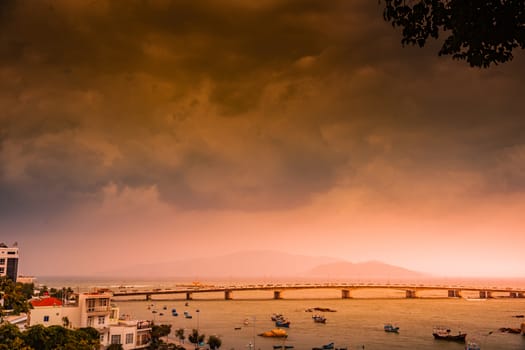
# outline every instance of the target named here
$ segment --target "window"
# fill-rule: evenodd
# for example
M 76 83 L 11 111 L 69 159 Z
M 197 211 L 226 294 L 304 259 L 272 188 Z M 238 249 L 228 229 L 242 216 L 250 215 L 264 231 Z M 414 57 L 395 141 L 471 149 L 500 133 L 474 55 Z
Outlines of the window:
M 111 335 L 111 344 L 121 344 L 121 335 Z
M 100 338 L 100 340 L 101 345 L 104 341 L 104 336 L 105 335 L 101 334 L 99 340 Z
M 87 310 L 88 312 L 92 312 L 95 311 L 95 299 L 87 299 Z
M 6 273 L 5 272 L 5 268 L 4 267 L 0 267 L 0 274 Z
M 5 258 L 0 258 L 0 265 L 5 265 Z
M 46 315 L 43 317 L 43 321 L 45 322 L 49 322 L 49 317 L 50 316 Z
M 107 306 L 108 304 L 108 299 L 99 299 L 99 306 Z
M 94 324 L 94 317 L 90 316 L 87 319 L 87 325 L 88 327 L 92 327 Z
M 133 342 L 133 333 L 130 333 L 126 334 L 126 344 L 132 344 Z
M 105 316 L 98 316 L 98 322 L 99 326 L 100 324 L 104 324 L 105 322 Z

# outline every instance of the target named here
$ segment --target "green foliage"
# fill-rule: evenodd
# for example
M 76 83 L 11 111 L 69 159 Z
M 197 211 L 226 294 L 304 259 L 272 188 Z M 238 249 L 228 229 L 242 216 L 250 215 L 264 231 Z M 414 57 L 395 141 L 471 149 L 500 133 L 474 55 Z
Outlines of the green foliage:
M 484 1 L 474 0 L 384 0 L 385 6 L 383 14 L 385 20 L 391 22 L 393 26 L 402 28 L 402 44 L 417 45 L 422 48 L 429 38 L 438 39 L 441 32 L 447 36 L 438 54 L 443 55 L 452 55 L 453 59 L 466 60 L 471 66 L 487 68 L 492 64 L 504 63 L 513 59 L 512 51 L 516 48 L 525 48 L 525 0 L 488 0 Z
M 151 332 L 151 336 L 150 349 L 159 349 L 164 348 L 160 346 L 164 343 L 161 338 L 169 335 L 171 331 L 171 325 L 165 324 L 157 325 L 153 324 Z
M 3 314 L 3 310 L 12 310 L 13 314 L 19 314 L 23 312 L 28 312 L 30 307 L 25 294 L 23 284 L 13 282 L 12 280 L 6 277 L 0 277 L 0 292 L 4 300 L 4 304 L 3 309 L 0 305 L 0 314 Z
M 203 342 L 204 342 L 205 336 L 204 334 L 199 334 L 198 330 L 197 329 L 193 329 L 191 334 L 188 336 L 188 340 L 192 343 L 195 344 L 199 344 Z
M 214 335 L 210 335 L 207 342 L 211 350 L 215 350 L 220 348 L 222 344 L 222 340 L 217 336 Z
M 185 340 L 184 328 L 180 328 L 175 331 L 175 333 L 176 337 L 181 341 Z
M 36 325 L 31 327 L 24 332 L 20 332 L 16 326 L 7 323 L 0 326 L 0 350 L 94 350 L 98 350 L 100 346 L 98 330 L 92 328 L 88 328 L 76 330 L 72 330 L 59 326 L 55 326 L 45 327 L 41 325 Z

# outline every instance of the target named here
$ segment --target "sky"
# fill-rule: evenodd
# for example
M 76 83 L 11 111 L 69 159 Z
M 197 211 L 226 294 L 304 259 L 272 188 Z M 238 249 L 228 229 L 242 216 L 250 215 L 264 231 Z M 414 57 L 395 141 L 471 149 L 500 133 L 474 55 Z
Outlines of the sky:
M 153 1 L 70 0 L 4 0 L 0 2 L 0 241 L 20 246 L 20 273 L 31 275 L 89 275 L 130 265 L 227 254 L 247 250 L 275 250 L 296 254 L 337 257 L 352 262 L 376 260 L 414 270 L 445 276 L 525 277 L 525 117 L 525 54 L 518 49 L 512 62 L 486 69 L 470 68 L 467 63 L 438 56 L 439 43 L 430 43 L 424 48 L 402 47 L 400 32 L 382 19 L 382 6 L 376 1 L 259 0 Z

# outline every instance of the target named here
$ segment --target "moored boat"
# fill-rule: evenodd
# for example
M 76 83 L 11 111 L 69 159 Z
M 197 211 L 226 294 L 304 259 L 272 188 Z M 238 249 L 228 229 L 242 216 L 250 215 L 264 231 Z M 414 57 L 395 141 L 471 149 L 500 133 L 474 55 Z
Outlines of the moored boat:
M 289 328 L 290 324 L 290 321 L 286 320 L 278 320 L 275 322 L 275 326 L 278 327 L 282 327 Z
M 443 327 L 434 327 L 433 332 L 434 339 L 443 340 L 461 342 L 465 342 L 465 341 L 467 334 L 460 331 L 456 334 L 452 334 L 451 330 L 449 328 Z
M 479 345 L 477 343 L 473 342 L 471 342 L 469 341 L 466 346 L 465 349 L 466 350 L 479 350 L 481 349 Z
M 395 326 L 390 323 L 388 323 L 384 325 L 384 331 L 387 332 L 398 333 L 399 331 L 399 327 Z
M 275 328 L 275 329 L 258 334 L 259 336 L 266 337 L 270 337 L 285 338 L 288 336 L 285 330 L 279 328 Z
M 313 315 L 312 318 L 314 321 L 314 322 L 319 323 L 326 323 L 326 318 L 324 316 L 320 315 Z

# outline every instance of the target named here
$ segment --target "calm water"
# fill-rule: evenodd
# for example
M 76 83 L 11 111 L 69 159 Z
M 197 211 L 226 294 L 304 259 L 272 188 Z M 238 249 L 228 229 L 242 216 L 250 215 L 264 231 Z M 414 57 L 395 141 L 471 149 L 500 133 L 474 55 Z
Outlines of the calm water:
M 455 332 L 460 331 L 468 333 L 468 339 L 475 339 L 483 349 L 525 349 L 525 336 L 498 332 L 499 327 L 519 327 L 524 319 L 511 316 L 525 314 L 525 299 L 513 299 L 499 298 L 482 301 L 443 298 L 411 299 L 399 298 L 403 293 L 388 295 L 395 298 L 385 299 L 366 291 L 354 294 L 357 298 L 344 300 L 339 298 L 340 291 L 285 291 L 283 300 L 272 300 L 269 292 L 237 292 L 233 294 L 234 300 L 222 300 L 222 294 L 196 295 L 187 307 L 181 295 L 178 300 L 128 301 L 117 301 L 121 314 L 129 314 L 132 318 L 153 320 L 158 323 L 172 324 L 172 329 L 184 328 L 187 335 L 194 328 L 198 328 L 202 334 L 220 336 L 223 342 L 221 349 L 248 349 L 247 345 L 255 340 L 255 349 L 272 349 L 272 345 L 282 344 L 281 340 L 260 337 L 256 334 L 275 328 L 270 318 L 273 313 L 281 313 L 292 322 L 288 332 L 289 336 L 285 344 L 294 345 L 296 349 L 307 349 L 334 341 L 336 346 L 352 349 L 385 349 L 464 349 L 464 344 L 453 343 L 434 340 L 431 333 L 434 325 L 445 325 Z M 306 309 L 314 307 L 332 308 L 338 311 L 323 313 L 327 319 L 327 324 L 315 324 Z M 400 334 L 385 333 L 382 325 L 387 322 L 391 322 L 400 327 Z M 185 310 L 192 314 L 193 319 L 185 319 L 182 315 Z M 171 316 L 171 308 L 176 308 L 179 313 L 178 317 Z M 244 325 L 244 319 L 249 319 L 249 325 Z

